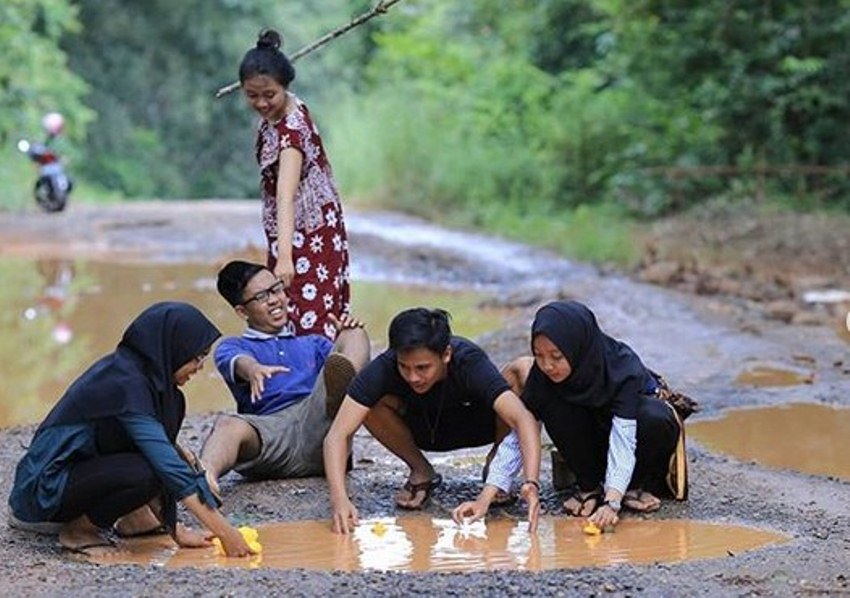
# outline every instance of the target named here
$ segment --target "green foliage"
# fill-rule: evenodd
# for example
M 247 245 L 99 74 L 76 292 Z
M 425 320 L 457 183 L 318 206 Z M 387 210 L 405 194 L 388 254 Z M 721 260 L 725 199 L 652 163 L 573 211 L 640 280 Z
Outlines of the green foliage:
M 674 2 L 605 0 L 604 5 L 611 17 L 618 48 L 614 71 L 638 83 L 647 95 L 673 108 L 666 117 L 672 121 L 684 115 L 694 115 L 711 133 L 690 146 L 690 160 L 684 161 L 685 153 L 673 143 L 671 158 L 655 164 L 673 165 L 692 164 L 739 165 L 753 157 L 755 165 L 845 165 L 850 155 L 844 130 L 850 111 L 847 101 L 850 85 L 845 75 L 850 57 L 845 46 L 850 27 L 847 1 L 837 0 L 816 3 L 709 0 L 696 5 L 680 0 Z M 771 179 L 771 191 L 784 192 L 794 187 L 808 194 L 814 190 L 839 201 L 849 187 L 835 184 L 835 179 L 808 180 L 800 176 Z M 716 193 L 718 180 L 709 178 L 705 190 L 691 189 L 692 199 Z M 724 183 L 739 184 L 729 178 Z
M 80 166 L 82 176 L 132 197 L 255 197 L 258 183 L 253 154 L 254 114 L 245 106 L 238 91 L 222 99 L 214 99 L 215 90 L 234 81 L 242 54 L 254 45 L 260 29 L 273 26 L 284 34 L 284 50 L 291 54 L 370 4 L 363 0 L 318 0 L 308 3 L 270 3 L 259 0 L 183 0 L 177 3 L 161 0 L 76 0 L 81 28 L 77 35 L 66 35 L 61 43 L 71 57 L 70 67 L 92 86 L 86 101 L 97 112 L 97 121 L 89 127 L 86 142 L 87 161 Z M 360 59 L 369 52 L 368 40 L 352 36 L 334 43 L 336 54 L 318 50 L 298 70 L 294 91 L 308 95 L 320 87 L 328 94 L 324 101 L 330 102 L 333 94 L 344 95 L 361 79 Z
M 850 35 L 850 2 L 843 0 L 803 3 L 790 1 L 708 0 L 696 4 L 682 0 L 404 0 L 389 11 L 299 61 L 293 90 L 308 101 L 325 138 L 344 194 L 429 215 L 498 222 L 500 210 L 533 220 L 536 214 L 577 213 L 599 204 L 599 215 L 629 214 L 650 217 L 681 209 L 715 195 L 744 198 L 778 195 L 818 206 L 848 206 L 850 178 L 839 168 L 850 164 L 846 125 L 850 117 L 850 56 L 845 41 Z M 260 0 L 40 0 L 8 0 L 0 6 L 0 38 L 9 55 L 0 67 L 0 135 L 8 139 L 36 126 L 42 111 L 59 108 L 70 118 L 69 158 L 83 179 L 137 197 L 254 197 L 258 185 L 252 149 L 254 117 L 237 93 L 216 101 L 212 92 L 235 79 L 238 63 L 263 26 L 281 29 L 290 54 L 374 5 L 374 0 L 322 0 L 273 4 Z M 775 168 L 782 164 L 838 167 L 833 173 L 815 176 Z M 692 174 L 705 167 L 736 167 L 736 173 Z M 2 164 L 0 177 L 14 177 L 13 167 Z M 23 186 L 9 196 L 29 195 Z
M 84 176 L 131 196 L 153 196 L 190 197 L 246 193 L 252 182 L 250 119 L 241 106 L 233 102 L 217 102 L 212 96 L 218 82 L 227 82 L 227 74 L 234 72 L 242 51 L 256 35 L 258 10 L 253 2 L 187 0 L 179 3 L 156 0 L 143 2 L 111 0 L 78 0 L 83 31 L 77 36 L 66 37 L 62 43 L 71 57 L 71 68 L 87 78 L 93 89 L 86 101 L 98 112 L 98 120 L 89 130 Z M 246 156 L 246 160 L 233 160 L 233 154 Z
M 371 194 L 419 212 L 478 209 L 489 203 L 517 205 L 532 213 L 535 205 L 568 207 L 615 201 L 637 215 L 652 216 L 679 209 L 716 194 L 756 197 L 772 194 L 817 196 L 822 205 L 846 203 L 848 177 L 843 173 L 818 177 L 780 173 L 758 176 L 758 169 L 785 164 L 846 165 L 850 157 L 844 124 L 848 119 L 850 85 L 844 76 L 850 55 L 843 50 L 850 28 L 847 0 L 811 4 L 714 0 L 705 3 L 609 0 L 471 0 L 465 4 L 422 0 L 374 36 L 377 48 L 367 68 L 369 87 L 348 106 L 337 106 L 332 121 L 344 122 L 347 139 L 368 139 L 381 149 L 336 150 L 338 171 L 358 196 Z M 699 174 L 705 166 L 737 167 L 737 173 Z M 334 147 L 353 147 L 334 136 Z
M 48 111 L 60 111 L 65 117 L 67 142 L 63 147 L 71 162 L 79 158 L 78 143 L 84 136 L 85 128 L 94 115 L 81 101 L 88 88 L 82 79 L 67 69 L 67 57 L 57 44 L 63 34 L 78 31 L 77 9 L 67 0 L 6 0 L 0 4 L 0 45 L 3 49 L 3 57 L 0 61 L 0 186 L 4 191 L 0 200 L 0 209 L 19 209 L 30 204 L 34 172 L 28 160 L 13 148 L 19 138 L 40 139 L 43 134 L 40 123 L 42 116 Z
M 43 114 L 49 111 L 59 111 L 65 115 L 69 125 L 67 133 L 72 139 L 79 139 L 86 123 L 94 115 L 82 105 L 80 98 L 87 88 L 82 79 L 67 70 L 67 56 L 58 47 L 58 40 L 64 33 L 79 30 L 76 8 L 68 0 L 7 0 L 0 4 L 0 44 L 3 48 L 3 58 L 0 62 L 0 141 L 4 144 L 21 136 L 31 136 L 41 131 L 39 124 Z

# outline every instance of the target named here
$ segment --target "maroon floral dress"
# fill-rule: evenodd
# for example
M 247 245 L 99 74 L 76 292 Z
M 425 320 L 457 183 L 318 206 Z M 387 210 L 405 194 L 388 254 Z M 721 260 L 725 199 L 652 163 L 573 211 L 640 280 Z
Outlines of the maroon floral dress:
M 276 125 L 264 120 L 259 125 L 256 141 L 256 154 L 261 173 L 262 215 L 264 229 L 268 243 L 267 266 L 273 271 L 277 261 L 277 201 L 276 194 L 280 152 L 291 147 L 298 149 L 303 156 L 300 180 L 294 200 L 294 229 L 292 241 L 292 251 L 295 274 L 288 291 L 290 328 L 296 334 L 323 334 L 334 340 L 336 332 L 328 319 L 328 314 L 340 315 L 350 311 L 349 261 L 348 244 L 339 195 L 321 138 L 306 105 L 294 95 L 289 95 L 297 107 Z

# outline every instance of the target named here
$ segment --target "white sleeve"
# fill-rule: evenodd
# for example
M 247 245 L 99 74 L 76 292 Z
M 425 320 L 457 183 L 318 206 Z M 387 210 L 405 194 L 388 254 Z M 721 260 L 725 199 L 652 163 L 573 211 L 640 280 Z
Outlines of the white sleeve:
M 522 469 L 522 457 L 519 439 L 516 431 L 512 430 L 501 442 L 491 463 L 485 483 L 489 485 L 493 485 L 506 492 L 510 492 L 514 480 Z
M 637 422 L 633 419 L 625 419 L 614 416 L 609 439 L 609 448 L 607 458 L 607 464 L 605 484 L 605 490 L 611 488 L 625 494 L 632 477 L 636 461 L 636 444 Z

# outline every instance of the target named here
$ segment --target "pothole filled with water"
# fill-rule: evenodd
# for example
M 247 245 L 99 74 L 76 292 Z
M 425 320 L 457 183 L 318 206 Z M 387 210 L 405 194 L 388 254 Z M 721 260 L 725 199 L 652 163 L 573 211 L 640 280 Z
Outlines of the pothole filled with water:
M 850 409 L 807 403 L 798 403 L 773 407 L 732 410 L 719 419 L 689 422 L 687 431 L 691 437 L 706 445 L 709 449 L 770 467 L 795 470 L 804 473 L 835 477 L 850 481 L 850 453 L 846 446 L 847 432 L 850 428 Z
M 73 380 L 99 357 L 114 350 L 125 328 L 139 312 L 154 302 L 168 300 L 186 301 L 198 307 L 227 335 L 242 334 L 244 323 L 215 290 L 216 265 L 201 264 L 135 264 L 58 260 L 27 260 L 1 259 L 0 276 L 5 283 L 0 291 L 1 321 L 4 333 L 0 339 L 0 360 L 4 365 L 4 384 L 0 392 L 0 426 L 35 423 L 41 420 Z M 353 313 L 365 323 L 376 351 L 386 344 L 388 322 L 398 311 L 416 305 L 444 307 L 452 314 L 455 333 L 472 338 L 500 327 L 509 314 L 507 309 L 479 307 L 485 295 L 478 292 L 399 283 L 358 281 L 353 284 Z M 235 404 L 214 366 L 209 363 L 186 387 L 190 414 L 233 409 Z
M 812 384 L 814 381 L 814 373 L 800 369 L 785 368 L 764 364 L 758 364 L 750 367 L 740 373 L 736 378 L 735 382 L 740 385 L 759 387 L 780 387 L 793 386 L 805 384 Z
M 754 528 L 683 520 L 653 520 L 623 519 L 613 532 L 593 536 L 583 533 L 584 520 L 569 518 L 542 518 L 536 535 L 528 533 L 527 522 L 497 518 L 460 527 L 450 520 L 418 516 L 363 520 L 352 535 L 344 536 L 332 533 L 328 521 L 295 521 L 263 525 L 256 527 L 262 550 L 258 556 L 241 559 L 224 557 L 214 548 L 178 550 L 167 536 L 121 541 L 122 553 L 90 560 L 103 564 L 137 564 L 169 567 L 222 567 L 356 571 L 375 570 L 449 572 L 492 570 L 523 570 L 536 571 L 622 564 L 676 563 L 685 561 L 724 557 L 788 541 L 785 535 Z

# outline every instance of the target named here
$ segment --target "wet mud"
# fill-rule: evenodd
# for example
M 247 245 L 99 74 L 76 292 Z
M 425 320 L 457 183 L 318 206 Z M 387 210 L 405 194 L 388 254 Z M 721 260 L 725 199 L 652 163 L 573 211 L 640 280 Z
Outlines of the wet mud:
M 10 595 L 253 595 L 260 589 L 271 594 L 410 595 L 678 595 L 841 595 L 850 593 L 850 484 L 835 474 L 808 473 L 791 467 L 777 468 L 713 448 L 696 433 L 687 438 L 692 491 L 687 503 L 666 502 L 651 516 L 625 512 L 622 530 L 600 541 L 623 541 L 632 525 L 680 521 L 747 529 L 783 539 L 688 560 L 621 561 L 611 557 L 588 563 L 542 570 L 478 569 L 466 572 L 281 569 L 272 568 L 168 567 L 158 563 L 97 565 L 72 559 L 56 547 L 55 540 L 0 527 L 0 588 Z M 850 347 L 836 319 L 814 325 L 769 317 L 761 306 L 734 295 L 692 293 L 637 281 L 631 275 L 573 264 L 542 252 L 454 231 L 443 237 L 438 228 L 395 214 L 351 214 L 349 230 L 356 278 L 358 261 L 386 277 L 414 276 L 436 287 L 473 288 L 488 295 L 484 303 L 509 310 L 501 328 L 476 337 L 498 363 L 528 351 L 527 330 L 537 304 L 560 296 L 586 301 L 596 312 L 604 329 L 632 345 L 648 365 L 700 402 L 704 410 L 687 421 L 690 429 L 739 410 L 798 404 L 850 408 Z M 54 221 L 37 214 L 0 214 L 0 257 L 75 256 L 92 260 L 158 263 L 207 263 L 212 269 L 229 257 L 258 251 L 258 212 L 253 202 L 209 202 L 166 205 L 150 202 L 112 208 L 78 206 Z M 257 527 L 327 520 L 329 505 L 322 478 L 248 483 L 233 473 L 222 479 L 226 514 L 236 523 Z M 372 521 L 397 515 L 391 497 L 407 476 L 399 462 L 362 430 L 354 440 L 355 469 L 349 474 L 349 488 L 362 518 Z M 480 485 L 482 451 L 429 455 L 445 478 L 423 516 L 444 521 L 457 502 L 474 497 Z M 17 425 L 0 431 L 0 498 L 5 503 L 14 466 L 34 428 Z M 809 383 L 780 385 L 741 384 L 736 377 L 754 363 L 812 375 Z M 542 501 L 547 519 L 565 527 L 576 524 L 559 513 L 564 496 L 551 486 L 551 464 L 544 458 Z M 209 432 L 214 414 L 194 414 L 187 419 L 181 440 L 196 450 Z M 492 510 L 488 521 L 495 526 L 513 527 L 523 516 L 522 504 Z M 799 429 L 773 433 L 773 443 L 794 446 Z M 704 529 L 692 537 L 697 544 L 709 539 Z M 407 243 L 392 237 L 396 230 L 406 230 Z M 470 247 L 495 249 L 465 253 L 461 239 Z M 664 544 L 647 538 L 632 544 Z

